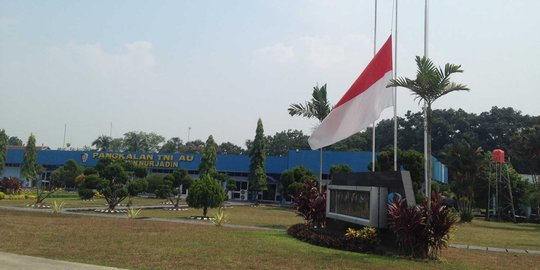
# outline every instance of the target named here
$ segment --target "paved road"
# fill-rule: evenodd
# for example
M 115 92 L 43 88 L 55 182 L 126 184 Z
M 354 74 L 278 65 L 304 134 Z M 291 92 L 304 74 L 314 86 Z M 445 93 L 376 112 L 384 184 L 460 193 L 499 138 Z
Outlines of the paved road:
M 0 252 L 0 270 L 15 270 L 13 269 L 22 270 L 68 270 L 120 270 L 120 268 L 107 267 L 78 263 L 48 259 L 36 257 L 21 255 L 14 254 L 10 253 Z

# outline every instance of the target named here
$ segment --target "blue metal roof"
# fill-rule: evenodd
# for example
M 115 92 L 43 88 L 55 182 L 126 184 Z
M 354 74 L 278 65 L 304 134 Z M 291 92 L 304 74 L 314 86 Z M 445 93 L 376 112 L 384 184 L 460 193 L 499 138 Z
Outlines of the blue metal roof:
M 112 158 L 123 159 L 143 164 L 150 168 L 176 169 L 181 168 L 189 170 L 198 170 L 201 158 L 201 154 L 181 153 L 151 153 L 117 152 L 77 151 L 47 150 L 37 150 L 37 164 L 53 166 L 63 166 L 67 160 L 71 159 L 83 166 L 95 166 L 99 159 L 107 156 Z M 268 156 L 266 160 L 266 170 L 268 174 L 280 174 L 285 170 L 293 168 L 301 165 L 306 167 L 315 173 L 319 173 L 319 151 L 312 151 L 306 150 L 298 151 L 290 150 L 287 156 Z M 347 152 L 323 151 L 323 174 L 329 174 L 331 165 L 338 164 L 348 164 L 353 170 L 353 172 L 368 172 L 367 166 L 371 161 L 371 152 Z M 218 171 L 225 172 L 249 173 L 250 156 L 240 155 L 228 155 L 217 155 L 217 162 L 216 167 Z M 433 178 L 438 181 L 447 183 L 448 175 L 447 169 L 437 160 L 433 158 Z M 6 163 L 18 165 L 22 163 L 24 150 L 14 149 L 7 150 L 7 159 Z

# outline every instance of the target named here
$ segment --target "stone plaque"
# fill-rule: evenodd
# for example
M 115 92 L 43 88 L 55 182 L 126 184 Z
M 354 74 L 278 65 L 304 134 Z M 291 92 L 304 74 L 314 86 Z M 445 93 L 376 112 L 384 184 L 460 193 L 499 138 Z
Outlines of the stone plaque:
M 335 189 L 330 191 L 330 212 L 349 216 L 367 219 L 371 218 L 370 217 L 370 191 L 344 190 L 339 190 Z

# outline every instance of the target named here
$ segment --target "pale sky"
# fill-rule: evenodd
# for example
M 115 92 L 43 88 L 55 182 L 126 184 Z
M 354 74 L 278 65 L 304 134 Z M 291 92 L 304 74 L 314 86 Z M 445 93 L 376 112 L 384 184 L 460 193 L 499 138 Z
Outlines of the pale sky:
M 0 0 L 0 125 L 10 136 L 18 136 L 25 142 L 32 131 L 39 143 L 55 149 L 63 144 L 64 124 L 67 124 L 67 142 L 76 147 L 88 145 L 101 134 L 109 134 L 112 121 L 114 137 L 122 137 L 127 131 L 144 131 L 187 140 L 188 127 L 192 127 L 190 139 L 206 139 L 211 133 L 218 143 L 229 141 L 244 147 L 245 140 L 254 138 L 257 119 L 262 118 L 266 136 L 287 129 L 300 129 L 309 135 L 317 121 L 287 115 L 288 104 L 309 100 L 314 85 L 328 83 L 329 99 L 334 105 L 355 80 L 373 56 L 374 1 L 353 0 L 349 1 L 252 1 L 6 1 Z M 451 94 L 436 102 L 435 109 L 461 108 L 468 112 L 478 113 L 489 110 L 492 106 L 511 107 L 530 115 L 540 115 L 540 89 L 536 82 L 540 77 L 540 1 L 470 0 L 430 1 L 429 56 L 440 66 L 448 62 L 462 65 L 465 72 L 453 77 L 453 81 L 467 84 L 472 91 Z M 414 57 L 424 52 L 424 0 L 399 1 L 397 76 L 413 77 L 416 71 Z M 392 0 L 378 0 L 377 46 L 381 46 L 391 32 Z M 404 115 L 407 110 L 421 111 L 407 89 L 398 89 L 398 115 Z M 383 118 L 392 117 L 391 108 L 383 113 Z

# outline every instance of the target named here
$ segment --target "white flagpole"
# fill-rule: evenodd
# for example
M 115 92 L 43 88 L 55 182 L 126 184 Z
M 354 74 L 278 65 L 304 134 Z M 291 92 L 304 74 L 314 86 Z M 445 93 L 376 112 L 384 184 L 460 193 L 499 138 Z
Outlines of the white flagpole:
M 431 189 L 430 172 L 431 174 L 430 165 L 431 159 L 428 155 L 428 144 L 427 121 L 427 103 L 424 102 L 424 162 L 425 186 L 425 190 L 428 208 L 430 207 L 431 203 Z M 428 18 L 429 12 L 429 0 L 425 0 L 425 10 L 424 33 L 424 57 L 428 57 L 428 26 L 429 16 Z
M 376 162 L 376 157 L 375 153 L 376 149 L 376 138 L 375 140 L 376 129 L 375 122 L 373 122 L 372 129 L 372 172 L 375 172 Z M 374 12 L 375 10 L 374 23 L 374 40 L 373 53 L 374 57 L 376 55 L 376 51 L 377 23 L 377 0 L 374 0 L 375 7 Z
M 397 117 L 397 87 L 394 87 L 393 91 L 394 93 L 394 170 L 398 172 L 397 157 L 397 149 L 398 145 L 397 132 L 398 128 Z M 394 42 L 394 64 L 393 68 L 394 72 L 393 77 L 395 80 L 397 77 L 397 51 L 398 29 L 398 0 L 395 0 L 395 19 Z
M 321 147 L 320 150 L 320 162 L 319 181 L 319 192 L 322 192 L 322 188 L 323 174 L 323 147 Z

